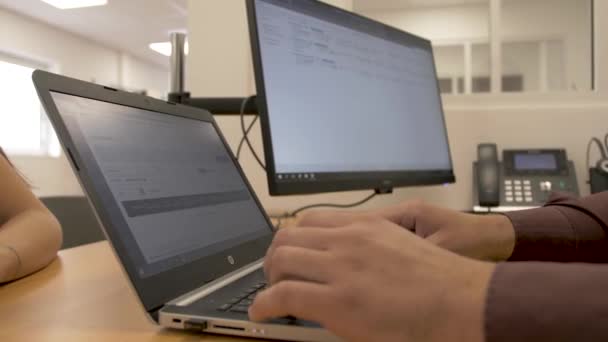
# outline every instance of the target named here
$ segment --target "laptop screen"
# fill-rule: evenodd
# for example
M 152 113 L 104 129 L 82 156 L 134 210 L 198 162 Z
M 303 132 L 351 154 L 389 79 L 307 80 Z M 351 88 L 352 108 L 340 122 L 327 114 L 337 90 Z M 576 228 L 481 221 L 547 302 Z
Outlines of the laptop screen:
M 119 242 L 138 278 L 145 279 L 182 267 L 272 234 L 267 220 L 212 122 L 168 114 L 51 91 L 52 98 L 80 157 L 82 165 L 95 191 L 103 204 L 104 216 L 110 221 L 111 229 L 106 228 L 113 243 Z M 206 282 L 225 272 L 207 275 Z

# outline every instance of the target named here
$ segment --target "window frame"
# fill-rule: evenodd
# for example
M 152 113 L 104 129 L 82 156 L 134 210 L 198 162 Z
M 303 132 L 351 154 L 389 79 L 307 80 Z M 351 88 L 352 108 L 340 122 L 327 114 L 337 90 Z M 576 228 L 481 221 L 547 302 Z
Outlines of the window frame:
M 442 95 L 464 96 L 493 93 L 491 90 L 482 92 L 474 92 L 472 85 L 476 77 L 481 77 L 473 72 L 473 58 L 472 47 L 475 45 L 488 45 L 490 48 L 490 38 L 471 37 L 473 38 L 452 39 L 438 40 L 433 41 L 433 48 L 452 47 L 456 47 L 463 50 L 463 75 L 437 75 L 441 79 L 451 78 L 456 79 L 463 78 L 465 84 L 463 92 L 458 92 L 459 87 L 452 87 L 452 92 L 448 93 L 442 93 Z M 554 34 L 550 35 L 515 35 L 501 38 L 501 51 L 504 44 L 515 43 L 538 43 L 539 47 L 551 41 L 559 41 L 564 44 L 564 48 L 562 52 L 562 60 L 566 61 L 567 57 L 568 43 L 563 35 Z M 539 90 L 516 92 L 500 90 L 498 93 L 502 94 L 509 93 L 516 93 L 520 94 L 524 93 L 569 92 L 573 92 L 568 90 L 551 90 L 543 89 L 542 84 L 547 82 L 542 82 L 539 86 Z M 500 53 L 501 73 L 500 77 L 501 83 L 505 77 L 512 76 L 504 73 L 502 69 L 504 59 L 504 55 Z M 492 62 L 490 59 L 490 72 L 487 76 L 491 79 Z M 566 84 L 569 83 L 568 75 L 564 74 Z M 542 65 L 548 63 L 546 58 L 540 64 Z M 470 87 L 466 82 L 470 82 Z
M 62 157 L 62 151 L 51 123 L 43 109 L 42 105 L 40 105 L 40 140 L 42 147 L 37 151 L 26 152 L 20 151 L 15 152 L 7 151 L 9 153 L 14 156 L 25 157 L 50 158 L 56 159 Z M 53 63 L 46 62 L 40 59 L 33 58 L 14 53 L 8 51 L 0 50 L 0 61 L 32 69 L 38 69 L 53 72 L 59 71 Z M 46 136 L 43 136 L 42 132 L 46 132 Z
M 591 23 L 592 27 L 591 48 L 592 90 L 576 91 L 563 90 L 544 92 L 539 91 L 514 93 L 510 92 L 498 92 L 463 94 L 442 94 L 442 100 L 445 111 L 493 111 L 510 110 L 519 108 L 523 109 L 548 110 L 558 107 L 564 108 L 581 109 L 604 107 L 608 105 L 608 66 L 602 69 L 598 62 L 603 59 L 608 60 L 608 43 L 600 41 L 598 36 L 603 33 L 608 34 L 608 21 L 601 21 L 599 16 L 602 11 L 608 10 L 608 2 L 599 3 L 595 0 L 591 0 Z M 502 0 L 489 0 L 489 2 L 497 2 L 499 6 Z M 498 60 L 502 63 L 502 57 Z

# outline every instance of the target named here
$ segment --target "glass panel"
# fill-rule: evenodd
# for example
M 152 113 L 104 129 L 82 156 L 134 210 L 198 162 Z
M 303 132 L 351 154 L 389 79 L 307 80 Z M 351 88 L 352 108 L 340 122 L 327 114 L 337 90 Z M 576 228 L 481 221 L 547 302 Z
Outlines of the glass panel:
M 480 43 L 478 44 L 473 44 L 471 49 L 472 61 L 472 88 L 471 86 L 472 93 L 485 93 L 490 92 L 491 88 L 490 76 L 491 74 L 490 51 L 490 47 L 488 43 Z
M 503 92 L 540 91 L 540 79 L 543 73 L 540 66 L 540 42 L 513 42 L 511 43 L 503 43 L 502 50 L 503 55 L 502 60 L 503 84 Z
M 547 82 L 548 90 L 552 91 L 565 90 L 567 89 L 566 82 L 566 73 L 564 43 L 560 40 L 550 40 L 546 41 L 547 57 Z
M 462 78 L 464 74 L 465 64 L 464 49 L 464 45 L 454 45 L 450 46 L 433 46 L 435 60 L 440 87 L 442 94 L 455 94 L 462 93 L 463 89 L 457 87 L 457 82 L 458 78 Z
M 366 16 L 430 40 L 433 45 L 438 76 L 442 93 L 459 94 L 465 93 L 467 83 L 470 87 L 475 83 L 479 85 L 479 89 L 484 89 L 483 80 L 474 81 L 471 77 L 486 78 L 490 75 L 489 49 L 487 44 L 489 35 L 489 0 L 435 0 L 431 1 L 415 0 L 381 1 L 373 0 L 353 0 L 354 10 L 362 15 Z M 472 48 L 469 60 L 467 60 L 466 47 Z M 472 71 L 469 75 L 464 74 L 466 70 Z
M 443 94 L 451 94 L 453 91 L 452 83 L 452 79 L 448 78 L 440 78 L 438 79 L 440 91 Z
M 501 21 L 503 76 L 508 77 L 519 75 L 523 78 L 523 87 L 521 91 L 529 92 L 566 90 L 575 91 L 588 91 L 592 89 L 592 0 L 502 0 Z

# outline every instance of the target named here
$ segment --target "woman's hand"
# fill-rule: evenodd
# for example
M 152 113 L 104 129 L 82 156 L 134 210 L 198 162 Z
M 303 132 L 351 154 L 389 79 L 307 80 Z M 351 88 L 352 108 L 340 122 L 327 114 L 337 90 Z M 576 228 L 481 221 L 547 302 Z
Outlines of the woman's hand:
M 18 272 L 19 268 L 20 261 L 18 256 L 15 250 L 11 247 L 0 244 L 0 284 L 4 282 L 9 279 L 14 279 Z

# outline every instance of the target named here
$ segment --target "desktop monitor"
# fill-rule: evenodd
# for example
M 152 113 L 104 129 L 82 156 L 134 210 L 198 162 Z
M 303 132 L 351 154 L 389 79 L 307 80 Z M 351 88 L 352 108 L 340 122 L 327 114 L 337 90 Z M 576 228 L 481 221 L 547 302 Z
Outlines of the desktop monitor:
M 247 5 L 257 91 L 258 110 L 261 120 L 270 195 L 302 194 L 349 190 L 374 189 L 381 192 L 390 192 L 395 187 L 449 183 L 455 181 L 431 44 L 428 40 L 318 1 L 308 0 L 248 0 Z

